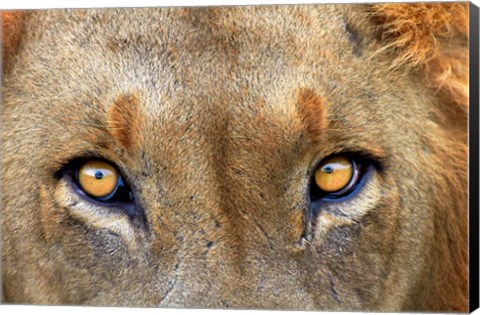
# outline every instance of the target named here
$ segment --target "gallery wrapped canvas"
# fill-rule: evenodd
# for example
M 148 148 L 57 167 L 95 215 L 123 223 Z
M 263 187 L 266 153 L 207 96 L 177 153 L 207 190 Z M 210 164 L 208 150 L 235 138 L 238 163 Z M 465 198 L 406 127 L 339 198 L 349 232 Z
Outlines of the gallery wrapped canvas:
M 469 310 L 468 211 L 469 18 L 469 3 L 437 3 L 339 4 L 27 10 L 2 12 L 2 137 L 1 148 L 2 228 L 2 302 L 15 304 L 366 311 L 465 311 Z

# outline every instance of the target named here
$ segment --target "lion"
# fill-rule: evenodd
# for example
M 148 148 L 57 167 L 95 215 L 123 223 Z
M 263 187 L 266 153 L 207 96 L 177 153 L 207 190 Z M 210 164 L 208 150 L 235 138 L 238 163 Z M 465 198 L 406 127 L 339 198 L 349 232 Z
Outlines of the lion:
M 467 3 L 328 5 L 47 10 L 3 12 L 2 207 L 2 294 L 4 303 L 120 306 L 369 311 L 468 311 L 467 216 L 468 16 Z

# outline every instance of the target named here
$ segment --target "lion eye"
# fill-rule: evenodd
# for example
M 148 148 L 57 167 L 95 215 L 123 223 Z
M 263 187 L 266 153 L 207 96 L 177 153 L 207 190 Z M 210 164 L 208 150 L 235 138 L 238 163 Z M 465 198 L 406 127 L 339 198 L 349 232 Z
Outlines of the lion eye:
M 132 194 L 129 188 L 125 184 L 123 179 L 116 167 L 110 163 L 99 160 L 92 159 L 84 162 L 76 171 L 76 180 L 79 189 L 94 200 L 106 202 L 127 201 L 132 199 Z
M 100 198 L 110 195 L 115 191 L 120 176 L 113 166 L 101 161 L 87 161 L 78 171 L 78 181 L 82 189 L 88 194 L 93 197 Z
M 353 164 L 351 160 L 347 158 L 342 156 L 338 156 L 327 159 L 321 163 L 319 167 L 315 173 L 315 182 L 319 189 L 328 193 L 332 193 L 337 192 L 345 188 L 350 182 L 352 178 L 353 174 Z
M 357 185 L 361 177 L 360 170 L 360 163 L 357 163 L 355 159 L 344 155 L 336 155 L 324 159 L 317 168 L 314 173 L 310 190 L 311 200 L 315 201 L 319 199 L 337 199 L 348 195 Z

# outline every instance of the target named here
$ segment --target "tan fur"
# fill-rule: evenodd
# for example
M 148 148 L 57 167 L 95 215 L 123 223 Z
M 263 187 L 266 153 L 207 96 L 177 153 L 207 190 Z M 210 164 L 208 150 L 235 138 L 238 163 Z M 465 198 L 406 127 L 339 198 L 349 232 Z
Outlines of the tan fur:
M 386 46 L 382 49 L 389 50 L 395 57 L 393 67 L 406 66 L 422 76 L 428 86 L 432 89 L 447 112 L 468 111 L 469 99 L 468 78 L 469 68 L 468 49 L 455 49 L 458 44 L 467 47 L 469 30 L 468 3 L 420 3 L 416 4 L 382 4 L 371 6 L 372 16 L 379 25 L 382 41 Z M 466 309 L 468 288 L 467 249 L 464 244 L 467 237 L 467 208 L 465 199 L 459 199 L 458 204 L 450 205 L 454 211 L 444 211 L 436 217 L 435 230 L 439 230 L 443 233 L 435 233 L 435 242 L 438 247 L 433 254 L 434 268 L 438 271 L 427 271 L 438 284 L 415 293 L 423 295 L 434 294 L 438 298 L 433 310 L 441 311 L 451 305 L 458 309 Z M 442 152 L 453 151 L 458 156 L 451 160 L 453 164 L 444 166 L 454 169 L 457 160 L 467 154 L 463 145 L 451 143 L 452 149 L 441 148 Z M 451 185 L 458 191 L 465 189 L 465 185 L 453 179 L 449 179 Z M 456 119 L 464 123 L 465 114 L 455 114 Z M 443 160 L 437 163 L 451 162 Z
M 467 311 L 467 200 L 468 24 L 466 3 L 436 4 L 339 5 L 34 11 L 24 14 L 3 12 L 4 70 L 2 124 L 2 286 L 5 303 L 185 307 L 299 309 L 306 310 Z M 314 166 L 330 155 L 343 153 L 361 156 L 372 162 L 364 185 L 353 197 L 337 202 L 324 202 L 316 212 L 310 208 L 309 189 Z M 78 158 L 103 158 L 117 165 L 135 196 L 135 213 L 128 213 L 120 206 L 105 206 L 79 194 L 68 166 Z

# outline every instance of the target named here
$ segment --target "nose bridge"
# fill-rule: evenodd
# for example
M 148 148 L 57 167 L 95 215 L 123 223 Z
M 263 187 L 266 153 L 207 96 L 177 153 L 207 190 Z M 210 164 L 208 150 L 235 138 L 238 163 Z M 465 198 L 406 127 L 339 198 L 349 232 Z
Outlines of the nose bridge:
M 244 256 L 243 243 L 236 222 L 228 212 L 222 199 L 223 193 L 219 185 L 213 182 L 209 189 L 188 200 L 185 215 L 176 223 L 175 268 L 171 281 L 174 285 L 168 299 L 162 300 L 162 306 L 193 307 L 230 307 L 234 305 L 242 305 L 242 301 L 236 298 L 241 291 L 245 291 L 245 283 L 250 281 L 244 275 Z
M 244 165 L 260 154 L 250 150 L 262 144 L 260 140 L 253 143 L 248 139 L 255 137 L 254 130 L 249 126 L 241 125 L 246 121 L 252 121 L 259 111 L 252 103 L 247 113 L 238 112 L 242 97 L 225 97 L 228 93 L 220 89 L 206 98 L 198 95 L 192 104 L 168 109 L 175 112 L 188 108 L 188 113 L 177 114 L 183 119 L 176 119 L 168 129 L 174 131 L 169 140 L 164 142 L 162 161 L 158 158 L 159 169 L 156 217 L 152 221 L 156 234 L 154 246 L 158 253 L 156 259 L 170 261 L 161 264 L 171 271 L 168 277 L 173 284 L 169 294 L 161 303 L 166 306 L 204 307 L 240 307 L 245 304 L 263 307 L 293 304 L 293 299 L 277 298 L 287 291 L 291 297 L 298 297 L 298 293 L 281 279 L 295 278 L 295 261 L 288 258 L 289 253 L 280 251 L 273 238 L 269 238 L 269 231 L 264 229 L 264 222 L 258 222 L 255 212 L 272 210 L 265 205 L 268 201 L 260 199 L 261 191 L 244 191 L 257 186 L 248 186 L 248 183 L 260 183 L 266 179 L 258 180 L 259 171 L 254 171 L 251 165 Z
M 201 167 L 204 172 L 205 189 L 199 190 L 186 201 L 186 212 L 181 221 L 182 239 L 178 254 L 177 286 L 168 305 L 194 307 L 240 307 L 245 304 L 257 307 L 292 307 L 296 300 L 307 299 L 306 295 L 296 289 L 304 275 L 298 275 L 296 270 L 300 269 L 297 261 L 289 257 L 289 252 L 274 252 L 279 249 L 273 243 L 275 239 L 267 239 L 261 226 L 246 212 L 242 210 L 242 197 L 232 177 L 238 175 L 231 171 L 232 153 L 227 136 L 224 143 L 218 142 L 209 149 L 217 153 L 223 150 L 225 154 L 206 153 L 205 164 Z M 288 297 L 278 298 L 288 292 Z M 255 210 L 261 211 L 266 210 L 259 208 Z
M 238 225 L 239 219 L 231 205 L 229 194 L 234 192 L 229 188 L 225 170 L 228 166 L 226 154 L 228 129 L 228 120 L 224 105 L 216 102 L 203 103 L 200 97 L 195 101 L 197 106 L 188 106 L 190 112 L 183 115 L 184 119 L 172 122 L 169 130 L 180 130 L 173 134 L 169 140 L 164 142 L 163 152 L 168 153 L 161 157 L 155 156 L 158 172 L 154 180 L 156 189 L 155 196 L 156 204 L 152 207 L 151 222 L 153 226 L 155 259 L 161 267 L 161 273 L 167 270 L 171 291 L 166 298 L 161 301 L 161 305 L 194 307 L 209 306 L 227 307 L 232 303 L 231 298 L 245 279 L 241 280 L 242 248 L 243 244 Z

